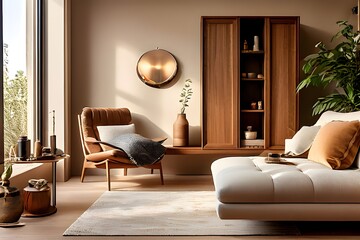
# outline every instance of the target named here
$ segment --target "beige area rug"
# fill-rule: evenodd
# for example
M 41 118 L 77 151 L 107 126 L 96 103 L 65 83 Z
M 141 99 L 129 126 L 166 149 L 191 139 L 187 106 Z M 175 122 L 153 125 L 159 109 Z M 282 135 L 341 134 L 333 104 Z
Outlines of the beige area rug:
M 299 231 L 296 226 L 289 222 L 267 222 L 244 220 L 222 220 L 217 217 L 216 210 L 216 202 L 215 193 L 210 191 L 189 191 L 167 192 L 139 191 L 134 192 L 124 191 L 118 192 L 117 191 L 106 192 L 64 232 L 63 236 L 145 236 L 149 235 L 156 236 L 172 236 L 201 235 L 205 236 L 222 235 L 299 235 Z

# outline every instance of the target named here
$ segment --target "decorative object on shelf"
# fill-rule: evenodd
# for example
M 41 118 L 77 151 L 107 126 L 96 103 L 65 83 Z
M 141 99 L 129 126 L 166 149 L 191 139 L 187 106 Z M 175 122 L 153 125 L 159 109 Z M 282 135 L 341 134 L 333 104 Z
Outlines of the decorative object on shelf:
M 15 187 L 10 187 L 10 183 L 9 179 L 12 173 L 12 164 L 9 160 L 5 160 L 4 168 L 4 172 L 1 176 L 0 197 L 0 223 L 17 223 L 20 218 L 23 211 L 23 201 L 21 197 L 20 191 Z
M 48 183 L 49 182 L 45 179 L 31 179 L 29 180 L 28 181 L 28 186 L 36 189 L 40 191 L 41 191 L 45 190 L 49 188 Z
M 254 36 L 254 40 L 253 51 L 259 51 L 259 37 L 258 36 Z
M 181 103 L 182 107 L 181 106 L 180 114 L 178 114 L 177 118 L 173 125 L 173 146 L 186 146 L 188 145 L 189 133 L 189 124 L 187 119 L 186 118 L 185 109 L 189 106 L 188 103 L 193 93 L 192 89 L 190 85 L 192 80 L 188 79 L 187 79 L 183 88 L 182 89 L 179 102 Z
M 262 110 L 263 109 L 262 102 L 263 101 L 258 101 L 257 104 L 258 110 Z
M 243 49 L 244 50 L 248 50 L 248 45 L 247 40 L 244 40 Z
M 56 153 L 56 143 L 55 126 L 55 110 L 54 110 L 50 113 L 52 113 L 52 135 L 50 135 L 50 142 L 51 154 L 55 155 Z
M 30 139 L 27 138 L 27 136 L 20 136 L 17 142 L 17 156 L 18 160 L 25 161 L 28 159 L 29 159 L 31 150 L 30 149 Z
M 264 78 L 264 75 L 262 74 L 257 74 L 257 78 L 260 79 Z
M 50 138 L 50 144 L 51 154 L 55 155 L 56 153 L 56 135 L 51 135 Z
M 244 79 L 245 78 L 247 77 L 247 73 L 241 73 L 241 75 Z
M 252 110 L 256 110 L 257 108 L 257 103 L 255 102 L 251 102 L 250 106 Z
M 336 83 L 336 92 L 330 94 L 324 97 L 319 97 L 313 107 L 313 115 L 317 115 L 329 110 L 340 112 L 351 112 L 360 110 L 360 87 L 358 77 L 360 75 L 359 58 L 360 32 L 353 32 L 353 26 L 347 23 L 347 21 L 337 21 L 338 26 L 342 28 L 332 39 L 342 38 L 336 46 L 332 49 L 328 49 L 323 42 L 320 42 L 315 45 L 319 50 L 317 53 L 308 55 L 305 59 L 305 63 L 302 68 L 307 77 L 301 81 L 297 87 L 298 92 L 304 88 L 311 86 L 317 86 L 326 87 L 332 83 Z
M 256 139 L 257 137 L 257 133 L 256 131 L 252 131 L 252 126 L 247 126 L 247 131 L 245 131 L 245 139 L 249 140 Z
M 257 74 L 252 72 L 251 72 L 247 74 L 248 76 L 248 78 L 256 78 Z
M 137 73 L 142 82 L 152 87 L 159 87 L 169 82 L 176 76 L 177 70 L 177 62 L 174 56 L 169 52 L 165 50 L 157 48 L 156 50 L 152 50 L 147 52 L 142 55 L 138 61 L 137 66 Z
M 177 118 L 173 125 L 173 146 L 186 146 L 188 145 L 189 133 L 189 124 L 187 119 L 186 118 L 186 114 L 179 114 L 178 113 Z
M 41 144 L 39 140 L 36 140 L 34 143 L 34 157 L 36 158 L 41 156 L 42 154 L 42 148 Z
M 53 154 L 51 152 L 51 147 L 43 147 L 42 150 L 42 156 L 53 156 Z

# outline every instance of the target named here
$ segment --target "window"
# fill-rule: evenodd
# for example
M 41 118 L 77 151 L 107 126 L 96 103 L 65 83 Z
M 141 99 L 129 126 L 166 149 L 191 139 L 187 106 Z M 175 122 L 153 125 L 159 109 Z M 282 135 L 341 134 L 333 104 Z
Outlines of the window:
M 3 131 L 0 131 L 0 139 L 4 138 L 4 143 L 0 148 L 0 154 L 6 158 L 9 154 L 10 146 L 15 145 L 19 136 L 25 135 L 33 141 L 42 137 L 38 133 L 38 112 L 41 112 L 41 105 L 36 104 L 41 100 L 42 79 L 42 69 L 41 58 L 43 42 L 42 41 L 43 26 L 42 19 L 43 14 L 42 7 L 43 0 L 0 0 L 2 11 L 2 27 L 1 31 L 3 50 L 2 58 L 3 66 L 1 91 L 3 104 L 1 104 L 1 112 L 0 117 L 3 123 Z M 0 157 L 0 163 L 4 160 Z

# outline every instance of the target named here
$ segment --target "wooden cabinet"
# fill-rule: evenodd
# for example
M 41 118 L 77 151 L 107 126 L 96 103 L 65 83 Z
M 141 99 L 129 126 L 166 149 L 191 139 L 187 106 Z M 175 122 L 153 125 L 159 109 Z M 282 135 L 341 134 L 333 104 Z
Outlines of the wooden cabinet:
M 231 148 L 237 148 L 239 140 L 238 131 L 239 133 L 239 110 L 238 106 L 239 98 L 239 73 L 238 69 L 239 65 L 239 27 L 237 18 L 211 18 L 204 19 L 203 40 L 203 87 L 203 134 L 204 148 L 220 148 L 224 149 Z
M 296 91 L 299 75 L 298 59 L 299 37 L 299 17 L 202 17 L 202 106 L 202 131 L 203 137 L 202 145 L 203 149 L 244 149 L 248 153 L 250 149 L 282 149 L 286 138 L 291 138 L 298 127 L 298 101 Z M 253 140 L 246 140 L 244 133 L 249 125 L 257 134 L 257 138 Z M 253 50 L 254 41 L 258 41 L 258 49 Z

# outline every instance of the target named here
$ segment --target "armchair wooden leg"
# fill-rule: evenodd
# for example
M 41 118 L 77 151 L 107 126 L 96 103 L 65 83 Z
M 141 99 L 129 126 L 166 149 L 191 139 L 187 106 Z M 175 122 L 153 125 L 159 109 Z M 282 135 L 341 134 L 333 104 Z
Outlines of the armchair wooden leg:
M 105 165 L 106 163 L 106 174 L 108 189 L 108 191 L 111 191 L 110 180 L 110 170 L 108 161 L 106 161 Z
M 84 164 L 82 169 L 81 178 L 81 182 L 85 181 L 84 180 L 86 170 L 85 163 Z
M 151 169 L 151 174 L 155 173 L 154 172 L 154 169 Z
M 160 166 L 160 170 L 159 168 L 160 172 L 161 184 L 164 185 L 164 181 L 163 174 L 162 166 Z
M 127 170 L 129 169 L 125 168 L 124 169 L 124 176 L 127 176 Z

